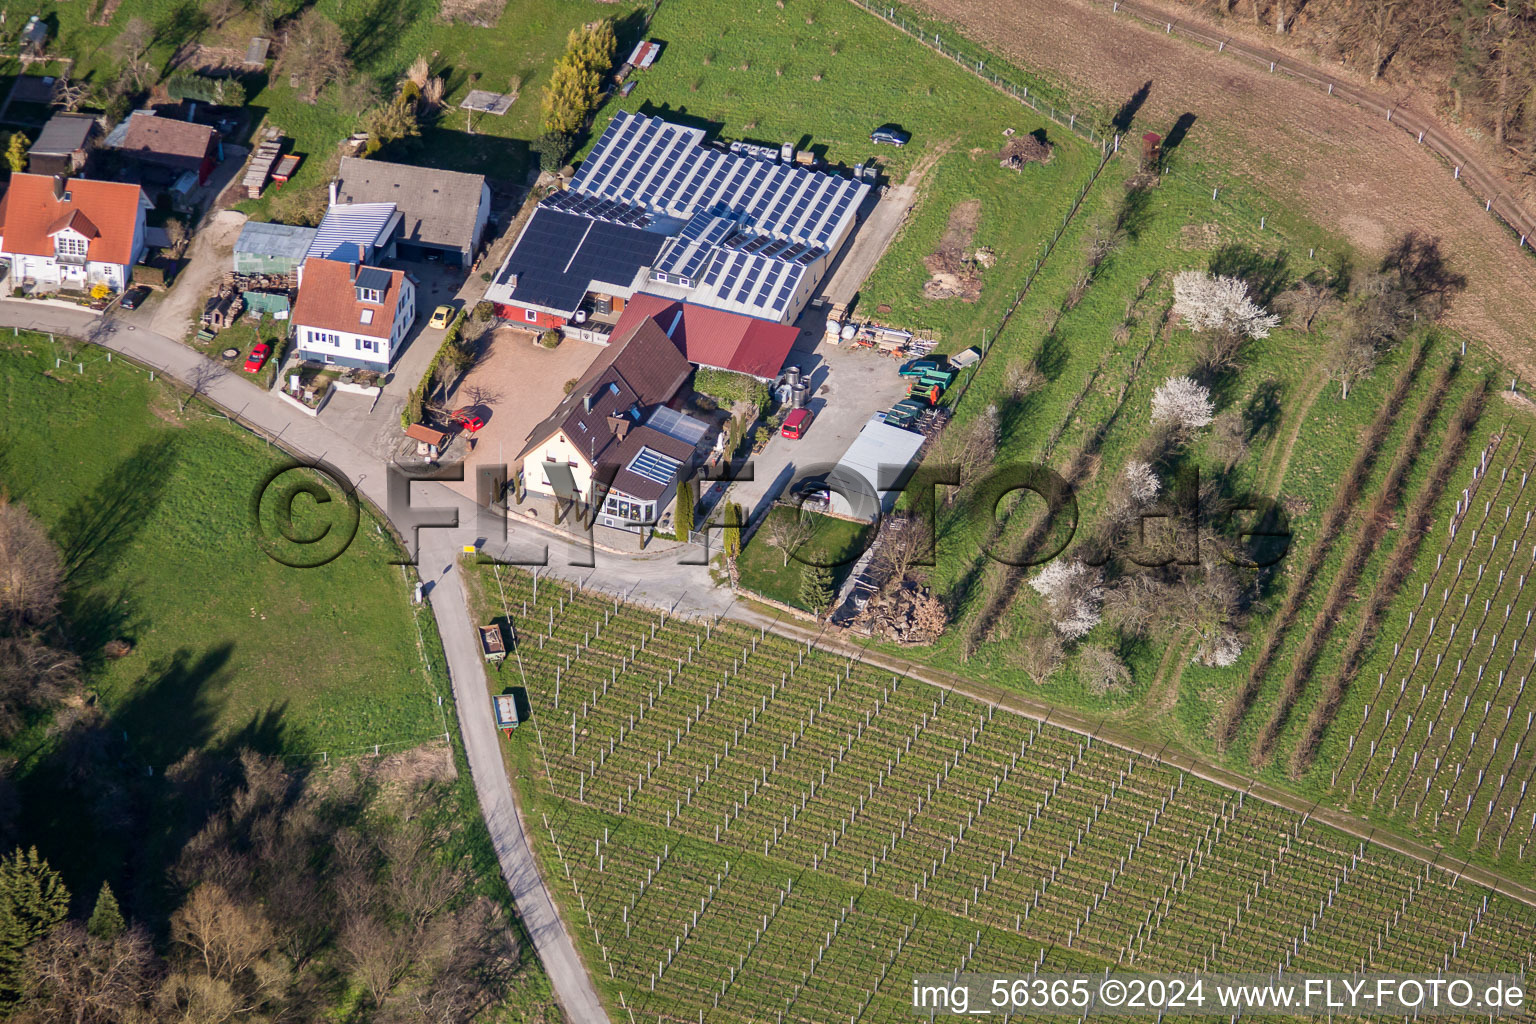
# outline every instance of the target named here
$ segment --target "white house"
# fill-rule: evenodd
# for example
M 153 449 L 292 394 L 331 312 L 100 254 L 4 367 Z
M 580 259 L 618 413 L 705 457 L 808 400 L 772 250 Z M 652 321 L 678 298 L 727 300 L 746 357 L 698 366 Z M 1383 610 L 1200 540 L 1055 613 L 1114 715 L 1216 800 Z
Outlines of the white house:
M 385 372 L 403 345 L 416 316 L 415 284 L 405 272 L 368 266 L 362 263 L 309 257 L 300 268 L 300 284 L 291 319 L 296 353 L 302 358 L 330 364 Z
M 100 283 L 117 292 L 128 283 L 133 265 L 140 261 L 145 251 L 145 212 L 150 206 L 138 185 L 19 173 L 12 175 L 10 185 L 0 203 L 0 258 L 8 264 L 11 280 L 9 287 L 86 291 Z

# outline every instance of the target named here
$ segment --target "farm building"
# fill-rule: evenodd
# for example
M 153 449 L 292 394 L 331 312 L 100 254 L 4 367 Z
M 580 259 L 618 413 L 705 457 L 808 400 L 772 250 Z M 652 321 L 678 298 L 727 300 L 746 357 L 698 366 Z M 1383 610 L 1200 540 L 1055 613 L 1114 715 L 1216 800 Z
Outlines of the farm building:
M 28 169 L 30 173 L 68 175 L 77 174 L 84 166 L 95 141 L 97 121 L 93 115 L 83 114 L 58 113 L 49 119 L 28 152 Z
M 884 423 L 878 416 L 868 422 L 827 476 L 832 514 L 847 518 L 872 521 L 891 510 L 915 467 L 918 454 L 925 441 L 924 435 Z
M 704 130 L 622 111 L 613 118 L 567 188 L 542 200 L 485 294 L 503 318 L 547 329 L 609 315 L 634 295 L 641 292 L 780 323 L 796 318 L 855 226 L 868 184 L 783 162 L 780 149 L 733 144 L 727 149 L 707 144 Z
M 117 149 L 151 175 L 170 181 L 190 173 L 195 175 L 198 184 L 205 183 L 222 154 L 217 132 L 210 126 L 157 115 L 154 111 L 136 111 L 107 136 L 104 145 Z
M 253 221 L 248 221 L 242 229 L 233 251 L 233 268 L 236 273 L 283 275 L 295 272 L 302 263 L 317 234 L 316 228 Z
M 489 219 L 490 189 L 481 175 L 343 156 L 332 190 L 332 205 L 393 203 L 402 216 L 385 255 L 407 261 L 440 260 L 451 266 L 468 266 L 473 262 Z
M 663 297 L 642 293 L 633 297 L 625 307 L 614 331 L 616 337 L 626 337 L 641 320 L 653 319 L 690 362 L 698 366 L 744 373 L 765 381 L 776 379 L 797 339 L 799 330 L 792 326 Z

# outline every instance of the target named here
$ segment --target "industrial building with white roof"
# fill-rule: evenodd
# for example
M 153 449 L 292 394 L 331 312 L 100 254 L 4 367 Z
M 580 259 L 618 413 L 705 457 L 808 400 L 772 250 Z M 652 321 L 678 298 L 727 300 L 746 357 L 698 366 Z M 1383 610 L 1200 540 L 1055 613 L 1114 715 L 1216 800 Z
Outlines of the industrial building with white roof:
M 503 318 L 545 329 L 619 312 L 627 299 L 641 292 L 777 323 L 794 321 L 824 276 L 832 259 L 852 233 L 869 184 L 784 161 L 780 150 L 734 143 L 728 148 L 707 144 L 704 130 L 623 111 L 613 118 L 567 188 L 541 201 L 485 294 Z

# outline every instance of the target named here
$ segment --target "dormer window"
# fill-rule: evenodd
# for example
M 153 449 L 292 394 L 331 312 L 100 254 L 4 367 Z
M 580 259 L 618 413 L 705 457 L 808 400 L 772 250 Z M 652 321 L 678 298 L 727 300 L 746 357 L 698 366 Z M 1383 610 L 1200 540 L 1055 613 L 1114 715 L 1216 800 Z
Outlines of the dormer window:
M 57 255 L 64 256 L 85 257 L 88 253 L 89 240 L 77 235 L 65 234 L 61 233 L 55 237 Z
M 383 292 L 378 289 L 359 287 L 356 289 L 358 302 L 374 304 L 382 304 L 383 300 Z

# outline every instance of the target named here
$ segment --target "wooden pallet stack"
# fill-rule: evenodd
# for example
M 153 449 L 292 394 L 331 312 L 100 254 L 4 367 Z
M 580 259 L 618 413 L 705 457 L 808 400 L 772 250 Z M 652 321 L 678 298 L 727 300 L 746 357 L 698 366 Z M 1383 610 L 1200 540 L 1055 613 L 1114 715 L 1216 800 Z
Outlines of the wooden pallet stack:
M 247 192 L 249 198 L 259 198 L 271 174 L 274 165 L 281 155 L 283 139 L 281 135 L 274 135 L 259 144 L 253 155 L 242 182 Z

